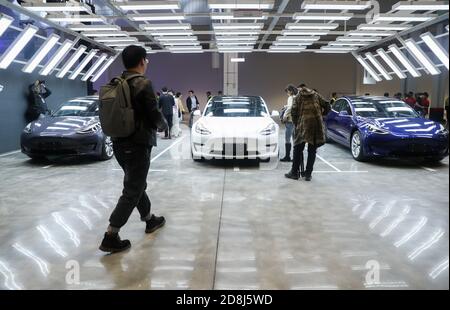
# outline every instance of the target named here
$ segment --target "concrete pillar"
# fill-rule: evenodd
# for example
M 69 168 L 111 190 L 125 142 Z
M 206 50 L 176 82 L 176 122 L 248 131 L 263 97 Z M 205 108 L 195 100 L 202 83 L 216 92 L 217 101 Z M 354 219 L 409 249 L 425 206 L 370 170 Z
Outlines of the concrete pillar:
M 224 95 L 233 96 L 238 96 L 238 63 L 232 63 L 231 58 L 237 57 L 237 53 L 224 53 L 224 64 L 223 68 L 224 76 L 224 82 L 223 89 Z

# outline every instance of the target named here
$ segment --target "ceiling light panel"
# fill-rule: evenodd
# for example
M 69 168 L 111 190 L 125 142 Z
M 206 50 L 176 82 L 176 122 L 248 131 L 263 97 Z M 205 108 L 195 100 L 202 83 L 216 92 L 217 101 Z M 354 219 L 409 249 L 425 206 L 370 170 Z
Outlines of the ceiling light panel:
M 211 15 L 211 19 L 214 20 L 266 20 L 268 17 L 268 15 L 263 13 L 260 15 L 249 14 L 249 16 L 236 16 L 232 14 L 226 13 L 212 13 Z
M 62 68 L 56 75 L 57 78 L 63 78 L 72 67 L 75 63 L 83 54 L 87 48 L 87 47 L 82 45 L 78 47 L 78 48 L 72 55 Z
M 118 7 L 124 11 L 135 11 L 158 10 L 175 10 L 180 9 L 180 5 L 179 1 L 129 1 L 125 2 L 117 2 L 113 4 Z
M 378 49 L 377 52 L 378 54 L 384 61 L 394 72 L 400 79 L 404 79 L 407 77 L 406 74 L 404 74 L 400 68 L 392 59 L 383 49 Z
M 278 36 L 276 40 L 279 41 L 301 41 L 312 42 L 317 41 L 321 38 L 317 36 Z
M 104 73 L 109 66 L 113 63 L 117 56 L 116 56 L 108 59 L 98 71 L 98 72 L 94 74 L 91 80 L 91 82 L 96 82 L 100 76 Z
M 274 6 L 274 0 L 241 0 L 237 1 L 233 0 L 209 0 L 208 3 L 210 9 L 243 9 L 266 10 L 271 10 Z
M 130 35 L 127 32 L 123 31 L 91 31 L 87 32 L 84 32 L 81 34 L 87 37 L 126 37 Z
M 447 11 L 449 10 L 449 6 L 448 2 L 442 1 L 401 1 L 392 6 L 392 10 L 395 11 Z
M 0 68 L 3 69 L 9 68 L 8 67 L 30 41 L 38 30 L 38 28 L 29 24 L 16 38 L 7 49 L 3 54 L 0 59 Z
M 120 30 L 120 27 L 116 25 L 86 25 L 80 24 L 78 25 L 72 25 L 68 27 L 70 30 L 75 31 L 84 31 L 88 32 L 93 31 L 116 31 Z
M 254 29 L 259 30 L 263 28 L 264 24 L 260 23 L 239 23 L 219 24 L 214 24 L 213 22 L 213 28 L 217 30 L 256 30 Z
M 50 20 L 50 21 L 57 22 L 64 22 L 70 24 L 76 24 L 86 22 L 101 22 L 106 23 L 106 22 L 105 18 L 99 16 L 87 15 L 83 15 L 63 16 L 54 16 L 51 15 L 46 18 Z
M 448 71 L 449 67 L 449 56 L 447 51 L 435 38 L 432 34 L 428 32 L 429 33 L 422 34 L 421 37 L 424 42 L 436 56 L 444 65 L 447 69 Z
M 374 42 L 378 41 L 382 39 L 381 37 L 367 37 L 361 36 L 363 37 L 357 36 L 345 37 L 345 36 L 343 37 L 337 37 L 336 41 L 349 42 Z
M 97 60 L 89 69 L 81 79 L 83 81 L 87 81 L 94 73 L 98 68 L 105 60 L 107 58 L 107 54 L 103 53 Z
M 386 80 L 392 80 L 392 78 L 385 69 L 378 61 L 371 52 L 365 54 L 365 55 L 367 58 L 372 64 L 382 75 Z
M 370 1 L 307 1 L 307 0 L 302 3 L 302 9 L 309 10 L 365 10 L 371 7 Z
M 74 43 L 74 42 L 69 40 L 65 40 L 58 50 L 54 53 L 52 57 L 47 63 L 41 70 L 38 74 L 46 76 L 50 74 L 53 70 L 63 59 L 68 53 L 72 47 Z
M 422 75 L 418 71 L 406 57 L 396 45 L 393 45 L 389 46 L 389 49 L 396 58 L 400 61 L 410 74 L 414 77 L 419 77 Z
M 350 13 L 333 14 L 327 13 L 297 13 L 292 17 L 296 20 L 312 20 L 333 21 L 347 21 L 351 19 L 354 15 Z
M 30 11 L 43 12 L 91 12 L 90 8 L 86 5 L 81 3 L 75 3 L 71 2 L 63 3 L 35 3 L 31 2 L 29 3 L 25 3 L 21 6 Z
M 14 20 L 13 18 L 7 15 L 3 14 L 0 13 L 0 36 L 4 35 L 3 34 L 8 28 Z
M 307 35 L 315 36 L 319 36 L 326 35 L 330 32 L 329 31 L 323 30 L 324 31 L 305 30 L 283 30 L 282 33 L 283 36 L 309 36 Z
M 357 26 L 358 31 L 359 30 L 380 31 L 402 31 L 408 29 L 412 27 L 412 25 L 398 24 L 394 24 L 381 23 L 377 24 L 362 24 Z
M 140 25 L 141 29 L 148 31 L 170 30 L 191 30 L 191 26 L 190 24 L 180 23 L 172 23 L 168 24 L 148 24 Z
M 58 35 L 52 34 L 47 39 L 36 52 L 33 56 L 23 68 L 22 71 L 28 73 L 32 73 L 39 64 L 50 51 L 56 44 L 58 41 L 60 37 Z
M 374 16 L 373 22 L 424 22 L 435 18 L 438 15 L 427 14 L 429 15 L 419 14 L 400 14 L 396 13 L 398 14 L 379 14 Z
M 158 14 L 154 13 L 156 14 L 128 14 L 127 17 L 134 21 L 174 21 L 183 20 L 185 19 L 184 15 L 180 14 Z
M 69 77 L 70 80 L 74 80 L 88 64 L 93 58 L 97 52 L 99 50 L 91 50 L 87 56 L 85 56 L 85 57 Z
M 410 39 L 409 39 L 405 41 L 405 44 L 407 48 L 417 59 L 432 75 L 437 75 L 441 73 L 441 72 L 433 63 L 430 59 L 417 44 L 414 40 Z
M 339 27 L 339 24 L 333 23 L 329 24 L 319 23 L 288 23 L 285 28 L 289 30 L 333 30 Z
M 375 81 L 379 82 L 383 81 L 382 80 L 377 74 L 374 70 L 361 56 L 357 56 L 356 58 L 358 61 L 364 68 L 372 77 Z

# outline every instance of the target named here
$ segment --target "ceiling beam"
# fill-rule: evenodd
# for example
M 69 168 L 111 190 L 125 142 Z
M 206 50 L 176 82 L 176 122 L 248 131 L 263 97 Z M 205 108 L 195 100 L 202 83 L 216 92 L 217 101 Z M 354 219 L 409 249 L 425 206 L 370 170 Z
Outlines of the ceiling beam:
M 267 40 L 270 35 L 275 28 L 279 21 L 280 17 L 277 16 L 273 18 L 273 19 L 267 30 L 268 31 L 261 40 L 262 42 L 259 44 L 258 49 L 262 49 L 262 48 L 264 44 Z M 281 4 L 279 6 L 277 12 L 278 14 L 282 14 L 286 8 L 289 3 L 289 0 L 283 0 Z

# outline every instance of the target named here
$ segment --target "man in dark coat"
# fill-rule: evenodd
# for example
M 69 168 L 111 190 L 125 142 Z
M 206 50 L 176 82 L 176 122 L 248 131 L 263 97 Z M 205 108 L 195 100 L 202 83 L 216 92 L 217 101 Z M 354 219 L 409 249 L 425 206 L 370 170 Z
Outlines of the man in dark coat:
M 288 178 L 299 180 L 300 176 L 305 178 L 306 181 L 311 181 L 312 177 L 313 168 L 315 161 L 317 148 L 325 144 L 326 140 L 323 119 L 323 115 L 327 113 L 330 109 L 329 104 L 321 95 L 302 84 L 299 88 L 299 92 L 294 101 L 291 113 L 295 128 L 294 139 L 294 157 L 291 171 L 285 175 Z M 304 163 L 303 152 L 307 143 L 308 145 L 308 156 L 306 170 L 303 172 L 303 161 Z
M 171 129 L 173 125 L 173 108 L 175 105 L 175 101 L 173 96 L 169 94 L 167 89 L 165 86 L 162 90 L 162 94 L 159 99 L 159 107 L 166 120 L 168 124 L 168 128 L 165 131 L 165 138 L 167 139 L 171 139 Z

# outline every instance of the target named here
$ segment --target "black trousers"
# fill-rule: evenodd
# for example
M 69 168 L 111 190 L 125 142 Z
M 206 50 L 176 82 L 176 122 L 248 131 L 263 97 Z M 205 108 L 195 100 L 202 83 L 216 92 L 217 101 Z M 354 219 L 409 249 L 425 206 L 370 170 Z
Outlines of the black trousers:
M 292 171 L 295 173 L 301 173 L 305 176 L 310 177 L 312 174 L 314 165 L 316 158 L 317 147 L 308 143 L 308 156 L 307 161 L 306 170 L 304 170 L 304 157 L 303 152 L 305 148 L 306 143 L 302 143 L 294 146 L 293 154 L 293 158 Z
M 171 115 L 164 115 L 165 118 L 167 122 L 168 126 L 166 130 L 165 131 L 165 137 L 169 137 L 171 136 L 170 132 L 171 134 L 171 129 L 173 126 L 173 114 L 169 114 Z
M 121 196 L 115 208 L 110 217 L 110 226 L 119 229 L 125 225 L 135 207 L 137 207 L 142 220 L 148 220 L 150 216 L 151 206 L 150 200 L 146 193 L 147 183 L 147 177 L 150 166 L 150 161 L 152 146 L 134 144 L 127 142 L 114 142 L 113 147 L 116 159 L 124 172 L 123 191 Z

